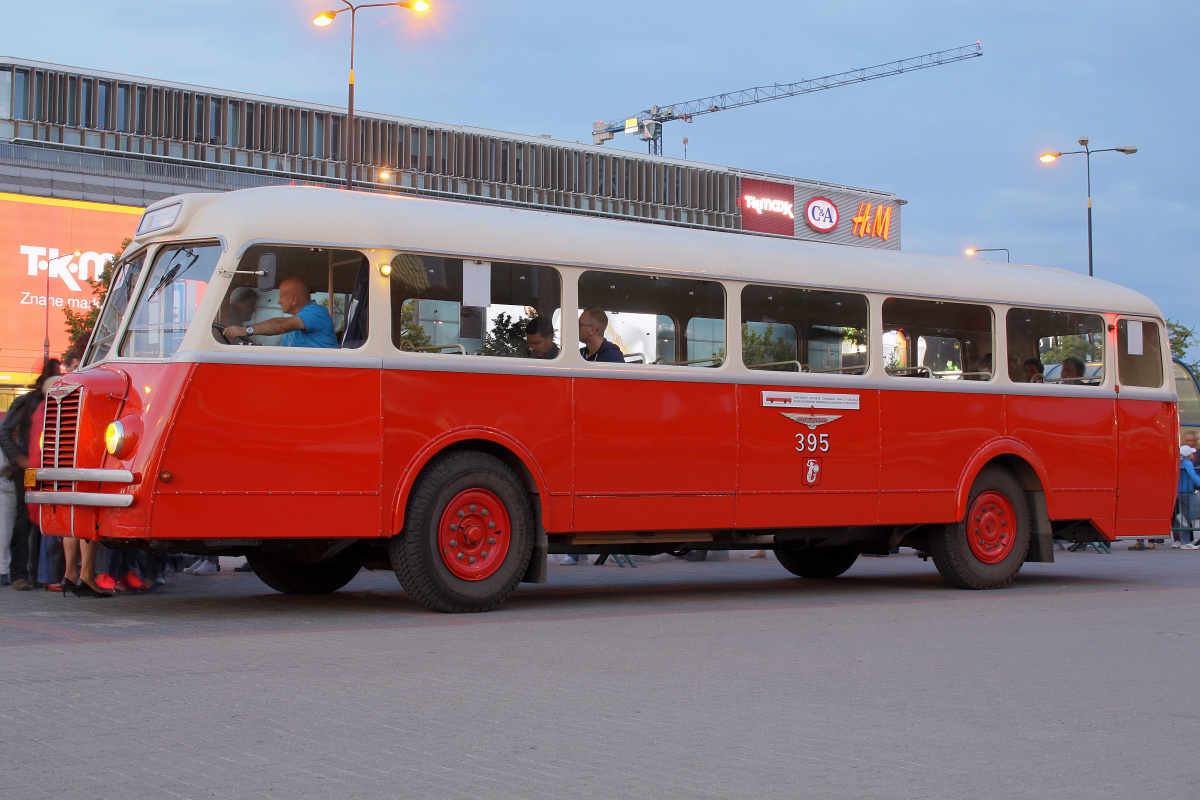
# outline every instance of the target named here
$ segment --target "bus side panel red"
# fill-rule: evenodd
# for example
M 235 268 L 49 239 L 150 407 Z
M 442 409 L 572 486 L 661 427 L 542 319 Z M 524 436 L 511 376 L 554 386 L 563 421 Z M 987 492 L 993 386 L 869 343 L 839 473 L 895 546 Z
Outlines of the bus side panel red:
M 1110 398 L 1045 397 L 1022 395 L 1011 395 L 1006 398 L 1005 416 L 1009 435 L 1025 442 L 1041 457 L 1048 476 L 1048 508 L 1052 520 L 1092 519 L 1102 531 L 1112 531 L 1116 508 L 1116 431 L 1114 401 Z
M 735 396 L 734 385 L 691 382 L 576 378 L 575 383 L 575 531 L 673 530 L 727 528 L 734 526 L 735 497 L 734 492 L 737 462 Z
M 383 374 L 384 422 L 384 474 L 386 527 L 402 524 L 402 505 L 397 513 L 396 505 L 405 501 L 409 489 L 421 467 L 437 454 L 437 447 L 429 448 L 434 440 L 459 430 L 466 438 L 474 435 L 472 431 L 492 432 L 496 435 L 478 437 L 498 442 L 518 441 L 533 462 L 527 465 L 544 484 L 545 494 L 542 498 L 542 524 L 551 532 L 569 532 L 571 524 L 571 391 L 570 378 L 460 372 L 409 371 L 388 369 Z
M 1165 538 L 1170 536 L 1170 521 L 1178 487 L 1179 459 L 1176 441 L 1178 426 L 1175 403 L 1144 400 L 1119 399 L 1117 403 L 1118 423 L 1120 433 L 1116 535 Z
M 946 391 L 903 391 L 901 383 L 923 380 L 918 378 L 896 378 L 897 388 L 881 391 L 881 478 L 880 521 L 885 524 L 928 523 L 950 522 L 957 518 L 956 495 L 965 465 L 984 443 L 1002 434 L 1004 402 L 1002 395 Z
M 770 386 L 740 386 L 739 390 L 737 526 L 743 528 L 809 526 L 869 525 L 879 522 L 879 393 L 873 390 L 859 391 Z M 829 396 L 832 400 L 857 397 L 859 408 L 772 407 L 765 405 L 764 392 L 772 396 L 791 393 Z
M 172 481 L 155 483 L 153 531 L 154 538 L 257 538 L 367 537 L 380 536 L 380 429 L 379 370 L 261 365 L 198 364 L 188 385 L 170 432 L 158 470 L 171 472 Z

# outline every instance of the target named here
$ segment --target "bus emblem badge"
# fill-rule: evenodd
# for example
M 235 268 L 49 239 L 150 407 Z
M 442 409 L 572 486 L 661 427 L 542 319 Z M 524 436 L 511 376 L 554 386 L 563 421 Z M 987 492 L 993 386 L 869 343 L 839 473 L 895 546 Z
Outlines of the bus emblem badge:
M 780 412 L 784 416 L 802 425 L 806 426 L 810 430 L 814 430 L 819 426 L 826 424 L 840 418 L 843 415 L 817 414 L 800 414 Z
M 802 483 L 807 486 L 812 487 L 819 486 L 821 482 L 822 460 L 820 457 L 809 457 L 804 460 L 804 473 L 802 477 Z

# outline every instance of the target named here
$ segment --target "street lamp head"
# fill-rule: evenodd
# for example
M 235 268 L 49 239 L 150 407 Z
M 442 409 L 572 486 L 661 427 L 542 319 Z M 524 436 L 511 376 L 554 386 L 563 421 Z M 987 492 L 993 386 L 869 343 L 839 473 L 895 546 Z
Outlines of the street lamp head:
M 976 249 L 972 248 L 968 248 L 964 250 L 964 252 L 967 256 L 972 256 L 976 254 Z
M 1090 139 L 1086 136 L 1078 138 L 1078 145 L 1086 147 L 1089 143 Z
M 326 11 L 317 15 L 313 20 L 313 24 L 320 27 L 328 26 L 333 22 L 335 17 L 338 12 L 334 11 Z
M 425 0 L 416 0 L 413 2 L 405 5 L 413 10 L 417 12 L 424 12 L 430 10 L 431 6 L 430 3 Z
M 383 170 L 378 173 L 380 180 L 386 181 L 391 178 L 391 174 L 388 170 Z
M 1040 161 L 1045 163 L 1049 163 L 1055 161 L 1060 155 L 1061 157 L 1061 152 L 1053 152 L 1049 153 L 1046 153 L 1040 156 Z
M 1137 152 L 1138 148 L 1134 146 L 1115 147 L 1115 151 L 1125 154 L 1133 154 Z

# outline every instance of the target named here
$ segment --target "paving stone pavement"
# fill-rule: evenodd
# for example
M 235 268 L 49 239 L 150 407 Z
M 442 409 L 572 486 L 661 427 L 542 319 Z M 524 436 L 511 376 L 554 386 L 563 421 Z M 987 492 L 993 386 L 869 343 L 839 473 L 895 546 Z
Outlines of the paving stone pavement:
M 1200 796 L 1200 628 L 1200 552 L 1118 550 L 1111 555 L 1058 553 L 1059 563 L 1027 565 L 1011 588 L 990 592 L 952 591 L 914 554 L 862 559 L 837 581 L 794 579 L 772 560 L 638 562 L 637 568 L 551 565 L 548 585 L 524 586 L 500 611 L 479 615 L 438 615 L 413 604 L 388 572 L 364 572 L 338 594 L 310 599 L 277 595 L 226 558 L 218 576 L 175 576 L 161 592 L 96 600 L 0 589 L 0 798 L 473 798 L 1031 798 L 1194 798 Z

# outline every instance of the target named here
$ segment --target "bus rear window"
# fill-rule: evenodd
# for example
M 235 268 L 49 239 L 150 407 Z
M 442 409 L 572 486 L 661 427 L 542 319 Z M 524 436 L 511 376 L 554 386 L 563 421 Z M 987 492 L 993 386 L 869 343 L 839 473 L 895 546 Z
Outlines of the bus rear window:
M 392 304 L 392 342 L 401 351 L 425 353 L 480 355 L 513 358 L 535 358 L 529 344 L 529 332 L 537 330 L 539 318 L 551 324 L 544 331 L 554 331 L 554 339 L 561 340 L 561 278 L 554 268 L 538 265 L 467 260 L 449 257 L 401 254 L 393 258 L 390 280 Z M 553 344 L 536 357 L 550 359 L 558 356 L 558 347 Z
M 885 371 L 894 377 L 914 377 L 950 380 L 968 380 L 987 381 L 993 377 L 993 339 L 991 310 L 988 306 L 944 301 L 909 298 L 889 298 L 882 304 Z
M 1031 308 L 1011 308 L 1007 315 L 1008 367 L 1011 380 L 1020 383 L 1048 383 L 1078 385 L 1101 385 L 1104 377 L 1104 342 L 1106 327 L 1101 315 Z
M 865 374 L 869 359 L 867 330 L 868 326 L 868 304 L 865 296 L 848 293 L 787 287 L 754 285 L 745 287 L 742 293 L 742 339 L 743 363 L 754 370 L 856 374 Z

